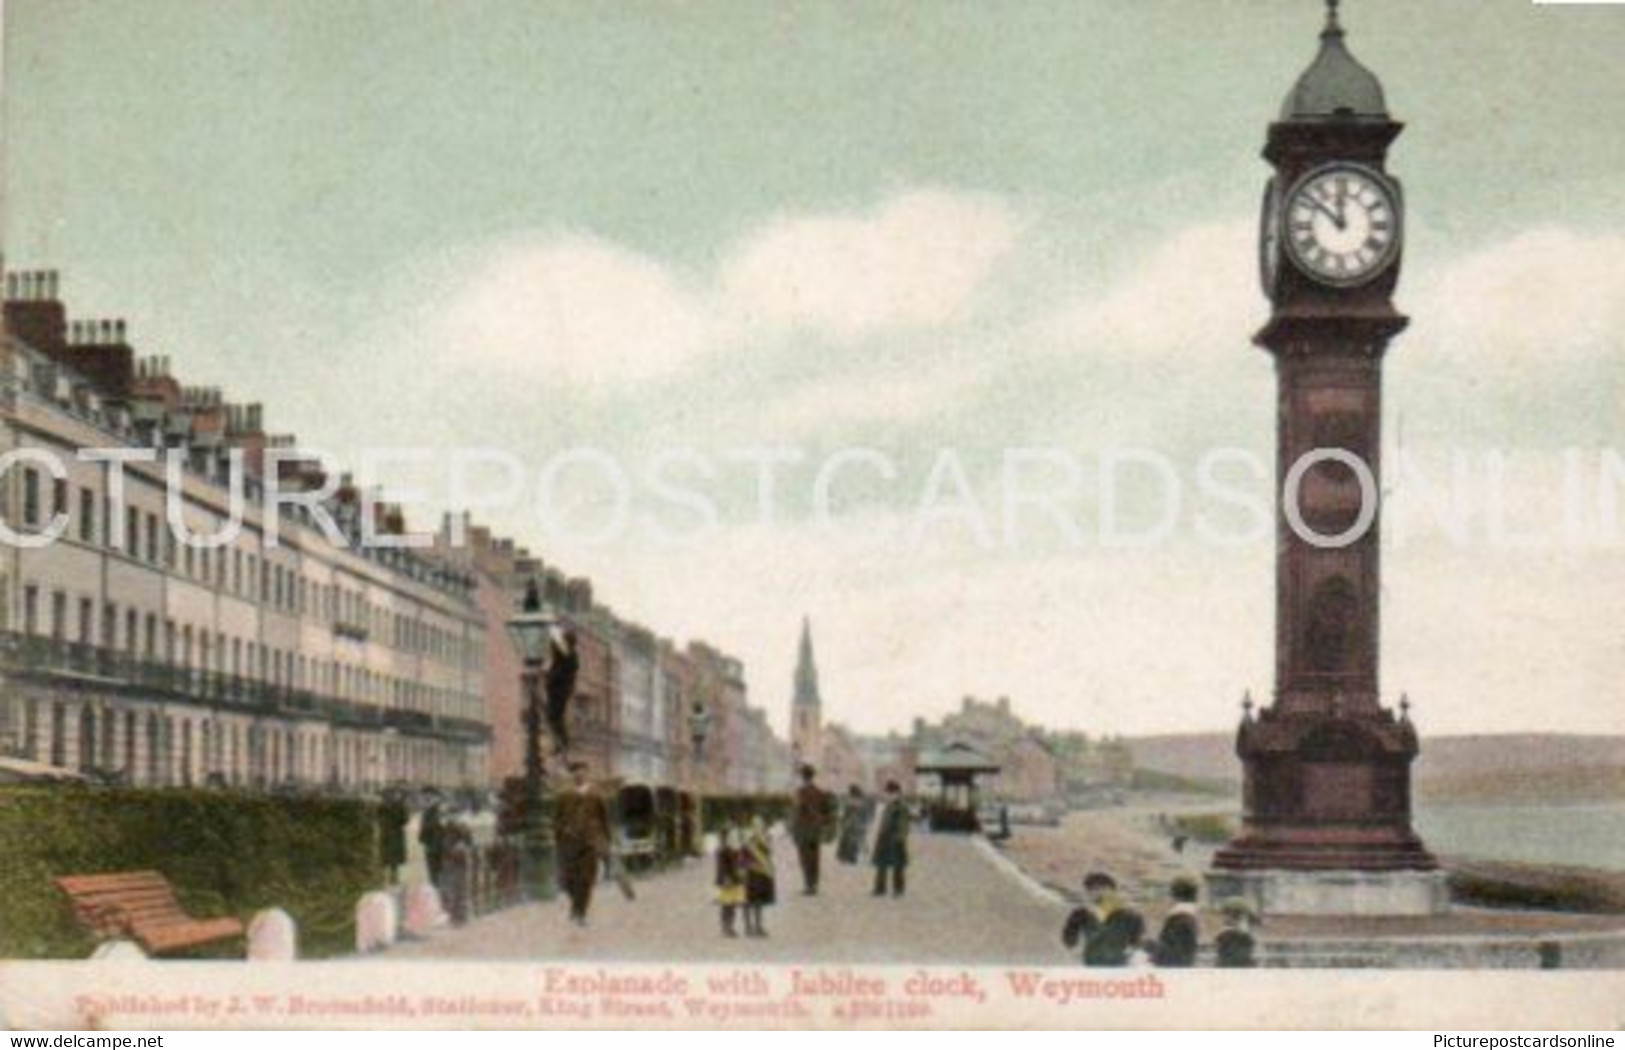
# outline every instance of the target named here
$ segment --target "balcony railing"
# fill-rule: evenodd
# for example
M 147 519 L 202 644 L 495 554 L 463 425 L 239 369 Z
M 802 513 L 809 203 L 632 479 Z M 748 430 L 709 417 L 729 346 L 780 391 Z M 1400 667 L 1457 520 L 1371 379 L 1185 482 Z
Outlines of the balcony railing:
M 433 715 L 427 712 L 382 707 L 237 676 L 144 659 L 127 652 L 53 638 L 0 631 L 0 668 L 15 674 L 77 679 L 85 684 L 132 694 L 144 699 L 162 699 L 204 704 L 222 710 L 269 716 L 316 718 L 347 727 L 389 730 L 415 735 L 450 737 L 472 743 L 490 739 L 490 727 L 479 720 Z

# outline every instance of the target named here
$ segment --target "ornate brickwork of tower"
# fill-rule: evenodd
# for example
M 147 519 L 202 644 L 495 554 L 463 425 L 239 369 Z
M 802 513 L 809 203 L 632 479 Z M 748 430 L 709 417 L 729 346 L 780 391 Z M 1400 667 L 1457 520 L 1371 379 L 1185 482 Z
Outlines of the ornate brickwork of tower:
M 810 621 L 804 617 L 793 690 L 791 721 L 791 738 L 792 752 L 798 765 L 806 762 L 817 766 L 822 758 L 822 724 L 821 699 L 810 631 Z
M 1213 862 L 1223 888 L 1248 892 L 1273 911 L 1426 912 L 1441 906 L 1438 878 L 1377 878 L 1383 873 L 1431 872 L 1438 866 L 1411 828 L 1410 772 L 1419 744 L 1403 702 L 1399 714 L 1381 705 L 1378 688 L 1379 556 L 1378 529 L 1382 362 L 1389 342 L 1408 323 L 1390 301 L 1399 277 L 1404 230 L 1401 186 L 1386 170 L 1386 152 L 1403 127 L 1389 117 L 1380 83 L 1346 49 L 1335 0 L 1330 0 L 1318 55 L 1288 96 L 1279 120 L 1270 126 L 1264 156 L 1275 170 L 1265 194 L 1260 239 L 1261 276 L 1273 315 L 1254 340 L 1274 357 L 1278 381 L 1276 680 L 1273 702 L 1255 716 L 1248 704 L 1235 745 L 1244 767 L 1244 828 Z M 1247 872 L 1348 873 L 1340 879 L 1240 878 Z M 1357 895 L 1325 891 L 1327 886 L 1363 884 Z

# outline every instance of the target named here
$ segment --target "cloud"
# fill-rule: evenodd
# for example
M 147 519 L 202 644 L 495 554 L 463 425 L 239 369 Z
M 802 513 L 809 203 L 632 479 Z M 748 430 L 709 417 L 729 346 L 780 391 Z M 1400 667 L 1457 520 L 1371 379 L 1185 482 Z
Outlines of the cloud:
M 897 196 L 862 215 L 792 215 L 781 217 L 740 242 L 720 269 L 720 294 L 727 313 L 748 326 L 772 331 L 805 330 L 844 342 L 892 329 L 941 325 L 964 315 L 996 266 L 1016 244 L 1022 224 L 1006 204 L 992 196 L 958 194 L 940 190 L 917 190 Z
M 1251 262 L 1256 251 L 1255 226 L 1251 221 L 1225 221 L 1195 225 L 1166 238 L 1136 263 L 1119 267 L 1120 276 L 1102 290 L 1091 290 L 1078 295 L 1039 323 L 1040 337 L 1065 351 L 1080 350 L 1091 354 L 1152 355 L 1200 364 L 1245 347 L 1267 314 Z
M 1533 375 L 1552 366 L 1572 367 L 1590 362 L 1603 352 L 1617 352 L 1625 329 L 1625 235 L 1581 233 L 1555 226 L 1528 231 L 1435 267 L 1442 276 L 1422 286 L 1416 309 L 1418 334 L 1457 365 L 1502 365 Z
M 477 250 L 417 281 L 415 327 L 432 333 L 442 359 L 491 365 L 507 376 L 564 387 L 615 388 L 668 378 L 714 355 L 806 337 L 839 343 L 949 324 L 968 315 L 1019 237 L 1022 223 L 999 198 L 923 188 L 894 195 L 867 212 L 790 214 L 774 217 L 727 249 L 712 273 L 686 274 L 670 263 L 597 237 L 579 234 L 526 237 Z
M 565 385 L 598 385 L 649 379 L 671 373 L 707 349 L 716 333 L 704 302 L 667 267 L 644 256 L 594 237 L 567 237 L 505 245 L 493 251 L 433 310 L 443 331 L 444 352 L 461 357 L 468 354 L 538 380 Z

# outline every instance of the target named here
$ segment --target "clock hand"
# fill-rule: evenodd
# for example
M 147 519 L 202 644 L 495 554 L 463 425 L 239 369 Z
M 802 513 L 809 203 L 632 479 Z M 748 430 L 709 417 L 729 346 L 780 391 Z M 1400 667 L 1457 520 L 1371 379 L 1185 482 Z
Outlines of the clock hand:
M 1334 222 L 1341 231 L 1343 227 L 1343 220 L 1339 212 L 1334 212 L 1329 205 L 1312 194 L 1306 194 L 1305 199 Z

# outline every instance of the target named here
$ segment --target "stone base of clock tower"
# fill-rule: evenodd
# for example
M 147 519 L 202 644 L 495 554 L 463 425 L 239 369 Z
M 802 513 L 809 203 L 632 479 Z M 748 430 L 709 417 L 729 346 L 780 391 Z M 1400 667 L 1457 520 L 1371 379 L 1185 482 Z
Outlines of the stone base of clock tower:
M 1238 897 L 1247 900 L 1262 916 L 1323 915 L 1370 917 L 1389 916 L 1438 916 L 1449 912 L 1448 876 L 1443 871 L 1300 871 L 1266 870 L 1211 870 L 1206 876 L 1209 900 L 1216 902 Z

